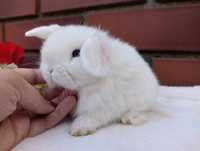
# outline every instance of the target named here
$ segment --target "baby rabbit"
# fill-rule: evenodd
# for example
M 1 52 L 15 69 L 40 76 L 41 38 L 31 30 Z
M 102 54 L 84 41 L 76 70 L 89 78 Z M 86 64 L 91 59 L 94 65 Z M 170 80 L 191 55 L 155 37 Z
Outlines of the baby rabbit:
M 78 25 L 61 26 L 57 25 L 51 25 L 49 26 L 43 26 L 35 28 L 25 33 L 25 35 L 29 37 L 33 36 L 44 40 L 44 43 L 41 49 L 41 60 L 40 69 L 46 81 L 51 87 L 58 86 L 77 91 L 79 95 L 79 99 L 75 113 L 75 118 L 70 129 L 70 134 L 74 136 L 88 135 L 95 132 L 99 128 L 112 122 L 119 121 L 125 124 L 131 124 L 136 125 L 144 123 L 149 117 L 149 110 L 151 110 L 155 104 L 157 96 L 158 86 L 159 85 L 157 79 L 148 65 L 138 53 L 134 47 L 122 41 L 111 36 L 106 32 L 96 28 L 86 26 Z

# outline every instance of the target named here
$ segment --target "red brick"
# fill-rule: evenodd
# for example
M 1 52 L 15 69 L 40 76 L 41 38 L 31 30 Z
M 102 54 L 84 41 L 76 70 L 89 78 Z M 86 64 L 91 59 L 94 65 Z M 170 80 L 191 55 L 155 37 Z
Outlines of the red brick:
M 0 43 L 3 39 L 3 36 L 2 25 L 0 25 Z
M 200 63 L 200 59 L 168 59 L 164 58 L 166 59 L 154 59 L 152 63 L 154 70 L 158 77 L 161 83 L 161 84 L 168 85 L 178 85 L 176 86 L 183 85 L 187 86 L 192 85 L 199 85 L 200 83 L 200 69 L 199 71 Z
M 93 6 L 105 5 L 121 3 L 132 2 L 144 2 L 144 0 L 84 0 L 84 3 L 83 0 L 59 0 L 55 1 L 51 0 L 42 0 L 41 6 L 42 12 L 50 12 L 64 10 L 78 8 L 87 8 Z
M 0 18 L 7 18 L 17 16 L 21 16 L 34 15 L 36 12 L 36 7 L 35 9 L 36 5 L 35 0 L 3 0 L 1 1 L 0 10 Z
M 105 29 L 110 31 L 115 35 L 131 43 L 136 45 L 139 49 L 148 50 L 168 50 L 177 51 L 181 50 L 188 51 L 199 51 L 200 49 L 200 4 L 194 4 L 186 5 L 157 8 L 135 9 L 112 11 L 95 13 L 95 12 L 88 14 L 85 19 L 87 24 L 100 26 Z
M 5 24 L 5 37 L 6 41 L 9 41 L 14 42 L 20 45 L 26 49 L 38 49 L 41 45 L 41 41 L 36 38 L 29 38 L 24 36 L 25 32 L 35 27 L 43 25 L 54 24 L 66 25 L 67 24 L 80 24 L 82 19 L 81 17 L 76 16 L 74 17 L 63 17 L 47 19 L 36 20 L 32 20 L 17 22 L 13 22 Z

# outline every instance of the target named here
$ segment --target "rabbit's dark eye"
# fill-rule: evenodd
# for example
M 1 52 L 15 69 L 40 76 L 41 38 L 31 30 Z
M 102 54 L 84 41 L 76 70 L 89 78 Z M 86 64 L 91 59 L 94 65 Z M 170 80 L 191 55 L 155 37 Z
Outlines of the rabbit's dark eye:
M 73 50 L 72 55 L 73 59 L 75 57 L 79 57 L 80 55 L 80 49 L 76 49 L 74 50 Z

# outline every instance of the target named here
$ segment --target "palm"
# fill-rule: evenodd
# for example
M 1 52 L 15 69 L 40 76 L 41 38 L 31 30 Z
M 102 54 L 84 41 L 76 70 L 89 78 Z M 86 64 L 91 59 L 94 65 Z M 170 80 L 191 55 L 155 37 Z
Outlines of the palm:
M 0 132 L 3 137 L 3 139 L 0 143 L 8 143 L 9 141 L 9 146 L 5 146 L 7 147 L 4 149 L 1 150 L 7 150 L 9 147 L 9 149 L 16 144 L 20 142 L 23 138 L 27 137 L 30 129 L 30 119 L 28 115 L 28 114 L 14 114 L 8 118 L 1 123 L 0 128 Z M 4 146 L 6 145 L 1 144 L 0 146 Z

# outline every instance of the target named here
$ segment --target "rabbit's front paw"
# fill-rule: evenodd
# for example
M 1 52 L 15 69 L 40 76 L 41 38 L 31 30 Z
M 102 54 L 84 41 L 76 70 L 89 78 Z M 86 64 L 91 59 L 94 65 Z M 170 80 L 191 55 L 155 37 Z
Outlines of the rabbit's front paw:
M 121 123 L 126 124 L 137 125 L 135 126 L 140 125 L 141 125 L 145 123 L 148 119 L 148 117 L 147 113 L 142 113 L 144 112 L 138 113 L 133 112 L 129 112 L 126 114 L 120 119 Z
M 72 136 L 81 136 L 88 135 L 92 134 L 96 132 L 96 123 L 93 122 L 96 122 L 92 119 L 88 118 L 81 118 L 83 117 L 79 118 L 79 116 L 72 124 L 71 126 L 70 133 Z

